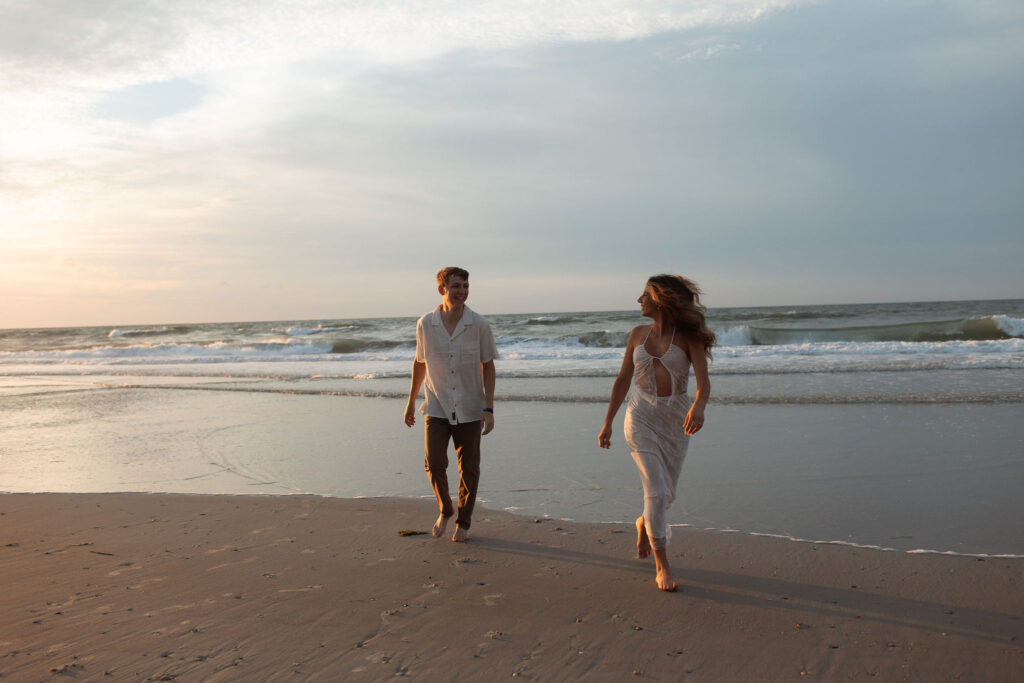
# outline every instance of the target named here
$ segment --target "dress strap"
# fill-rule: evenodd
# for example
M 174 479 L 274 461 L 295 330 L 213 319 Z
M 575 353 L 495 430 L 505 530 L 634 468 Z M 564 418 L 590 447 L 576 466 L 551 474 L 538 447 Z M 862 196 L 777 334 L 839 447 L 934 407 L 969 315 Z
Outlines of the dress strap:
M 650 328 L 641 345 L 646 352 L 646 343 L 650 335 L 654 328 L 653 323 Z M 673 330 L 668 347 L 666 349 L 666 354 L 670 348 L 674 340 L 675 329 L 673 326 Z M 648 353 L 651 357 L 656 359 L 661 360 L 661 357 L 651 355 L 649 351 Z M 663 352 L 662 356 L 666 355 Z

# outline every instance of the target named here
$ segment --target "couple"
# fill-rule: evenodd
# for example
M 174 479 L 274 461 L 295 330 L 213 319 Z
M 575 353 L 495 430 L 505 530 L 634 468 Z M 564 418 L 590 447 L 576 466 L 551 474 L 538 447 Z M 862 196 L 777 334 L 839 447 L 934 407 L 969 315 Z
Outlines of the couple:
M 631 330 L 622 364 L 613 386 L 607 413 L 597 441 L 602 448 L 610 448 L 612 423 L 635 378 L 636 386 L 628 406 L 625 421 L 625 437 L 641 476 L 645 499 L 643 515 L 636 520 L 638 557 L 655 556 L 657 588 L 667 591 L 677 590 L 667 557 L 667 511 L 675 496 L 677 483 L 690 436 L 701 429 L 710 389 L 707 365 L 716 336 L 706 326 L 704 306 L 699 302 L 700 291 L 693 282 L 676 275 L 651 276 L 638 300 L 642 315 L 654 321 Z M 446 474 L 448 441 L 454 440 L 460 472 L 458 515 L 452 541 L 464 542 L 467 538 L 479 479 L 480 437 L 493 429 L 494 361 L 497 353 L 488 321 L 465 306 L 469 288 L 469 273 L 462 268 L 448 267 L 437 273 L 437 286 L 443 302 L 417 322 L 417 342 L 410 392 L 405 412 L 405 425 L 415 425 L 415 400 L 425 380 L 425 401 L 420 411 L 425 415 L 426 469 L 441 510 L 432 530 L 434 537 L 443 537 L 453 512 Z M 697 393 L 691 405 L 686 392 L 691 363 L 697 382 Z

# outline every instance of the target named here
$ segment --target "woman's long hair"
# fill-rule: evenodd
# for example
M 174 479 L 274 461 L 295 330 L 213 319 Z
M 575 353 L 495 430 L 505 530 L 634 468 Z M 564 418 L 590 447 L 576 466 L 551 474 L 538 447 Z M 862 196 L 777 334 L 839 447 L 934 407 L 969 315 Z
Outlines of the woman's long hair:
M 702 344 L 707 358 L 712 359 L 711 347 L 716 343 L 716 335 L 707 326 L 705 317 L 706 307 L 700 303 L 699 297 L 701 292 L 696 283 L 680 275 L 660 274 L 649 278 L 647 282 L 651 289 L 653 303 L 661 309 L 666 321 L 689 337 L 698 339 Z

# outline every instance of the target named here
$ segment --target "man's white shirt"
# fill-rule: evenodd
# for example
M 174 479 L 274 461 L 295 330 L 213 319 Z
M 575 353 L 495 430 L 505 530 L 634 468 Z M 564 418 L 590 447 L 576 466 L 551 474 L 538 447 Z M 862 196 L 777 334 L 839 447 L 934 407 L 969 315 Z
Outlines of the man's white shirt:
M 424 389 L 425 399 L 419 411 L 429 417 L 444 417 L 454 424 L 480 420 L 485 406 L 485 396 L 480 364 L 494 360 L 498 355 L 489 324 L 486 319 L 465 306 L 462 317 L 450 336 L 444 325 L 441 315 L 441 306 L 435 309 L 418 320 L 416 330 L 416 361 L 426 363 Z

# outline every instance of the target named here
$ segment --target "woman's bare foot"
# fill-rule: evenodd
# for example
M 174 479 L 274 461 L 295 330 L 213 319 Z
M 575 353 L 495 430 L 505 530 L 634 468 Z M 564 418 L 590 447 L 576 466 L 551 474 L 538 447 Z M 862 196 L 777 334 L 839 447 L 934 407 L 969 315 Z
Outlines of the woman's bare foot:
M 655 582 L 660 591 L 673 592 L 677 590 L 677 585 L 671 571 L 667 556 L 667 551 L 664 545 L 665 539 L 658 539 L 653 550 L 656 564 L 656 575 Z
M 457 525 L 455 531 L 451 538 L 451 542 L 463 542 L 467 541 L 469 537 L 468 530 L 465 529 Z
M 651 548 L 649 538 L 646 532 L 646 527 L 642 516 L 636 520 L 637 534 L 637 555 L 639 559 L 645 559 L 650 556 Z
M 655 583 L 660 590 L 668 592 L 675 592 L 677 589 L 677 585 L 670 571 L 667 568 L 663 571 L 659 569 L 656 574 Z
M 440 538 L 445 534 L 447 525 L 451 517 L 452 516 L 446 516 L 440 515 L 433 526 L 431 534 L 435 538 Z

